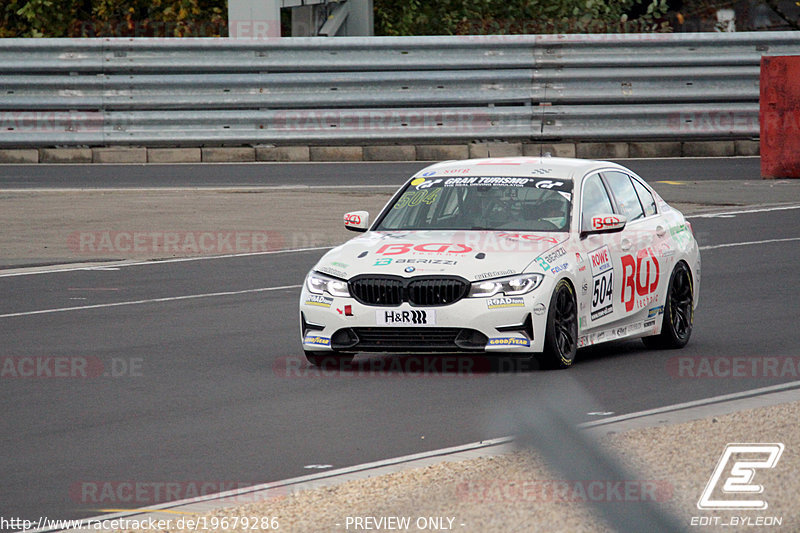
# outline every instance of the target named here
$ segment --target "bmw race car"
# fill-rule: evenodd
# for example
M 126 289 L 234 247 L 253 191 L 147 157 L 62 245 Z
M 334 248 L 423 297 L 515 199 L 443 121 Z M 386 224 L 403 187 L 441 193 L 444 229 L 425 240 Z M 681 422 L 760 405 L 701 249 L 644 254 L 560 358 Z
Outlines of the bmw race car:
M 499 158 L 443 162 L 424 168 L 406 182 L 373 221 L 365 210 L 344 214 L 344 227 L 363 234 L 327 252 L 306 277 L 299 304 L 303 350 L 311 364 L 351 360 L 356 353 L 479 352 L 490 354 L 529 354 L 551 369 L 571 366 L 578 348 L 616 339 L 642 338 L 648 347 L 682 348 L 690 338 L 700 282 L 700 254 L 690 224 L 635 173 L 613 162 L 544 157 L 540 158 Z

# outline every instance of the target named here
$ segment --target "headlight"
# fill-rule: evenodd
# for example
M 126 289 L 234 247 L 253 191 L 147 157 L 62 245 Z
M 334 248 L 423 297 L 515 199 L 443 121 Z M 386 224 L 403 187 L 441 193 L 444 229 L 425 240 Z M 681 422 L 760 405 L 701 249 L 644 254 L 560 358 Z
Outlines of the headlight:
M 347 281 L 340 280 L 323 275 L 317 272 L 311 272 L 306 279 L 306 286 L 309 291 L 316 294 L 321 294 L 326 292 L 332 296 L 339 297 L 350 297 Z
M 522 295 L 532 291 L 539 286 L 544 277 L 542 274 L 534 273 L 530 274 L 521 274 L 513 276 L 484 281 L 480 281 L 472 283 L 468 297 L 491 297 L 498 293 L 502 293 L 508 296 Z

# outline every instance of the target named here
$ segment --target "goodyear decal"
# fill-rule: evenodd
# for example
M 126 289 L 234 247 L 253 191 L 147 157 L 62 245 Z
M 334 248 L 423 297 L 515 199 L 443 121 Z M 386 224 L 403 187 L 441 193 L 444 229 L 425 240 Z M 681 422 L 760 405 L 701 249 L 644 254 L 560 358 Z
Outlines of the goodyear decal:
M 663 314 L 664 310 L 664 306 L 662 305 L 660 306 L 649 309 L 648 314 L 648 318 L 652 318 L 657 316 Z
M 333 302 L 333 298 L 320 295 L 310 294 L 304 302 L 305 305 L 316 306 L 326 308 L 330 308 Z
M 517 307 L 524 307 L 524 299 L 521 297 L 498 297 L 496 298 L 489 298 L 487 301 L 487 309 L 495 309 Z
M 523 346 L 528 347 L 530 346 L 530 342 L 527 338 L 513 337 L 501 337 L 497 338 L 490 338 L 488 345 L 491 346 Z
M 316 345 L 325 346 L 330 346 L 330 338 L 314 335 L 307 335 L 304 339 L 304 344 Z

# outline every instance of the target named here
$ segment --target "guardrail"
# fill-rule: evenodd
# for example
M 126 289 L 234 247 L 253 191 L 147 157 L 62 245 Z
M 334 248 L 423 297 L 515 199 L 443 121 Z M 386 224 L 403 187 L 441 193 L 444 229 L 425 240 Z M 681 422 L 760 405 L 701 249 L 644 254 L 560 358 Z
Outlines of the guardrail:
M 496 36 L 402 38 L 164 39 L 5 39 L 0 44 L 0 147 L 136 144 L 171 145 L 370 143 L 407 141 L 532 140 L 536 141 L 613 140 L 742 139 L 759 137 L 759 64 L 762 55 L 800 55 L 800 32 L 762 32 L 758 33 Z

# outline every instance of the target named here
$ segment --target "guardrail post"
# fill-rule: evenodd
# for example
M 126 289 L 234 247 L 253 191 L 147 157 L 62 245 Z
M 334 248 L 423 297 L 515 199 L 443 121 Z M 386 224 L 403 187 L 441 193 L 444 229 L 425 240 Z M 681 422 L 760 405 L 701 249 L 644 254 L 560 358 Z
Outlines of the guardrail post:
M 760 137 L 761 171 L 763 178 L 800 178 L 800 82 L 800 56 L 777 56 L 773 57 L 762 57 L 761 64 L 760 93 Z

